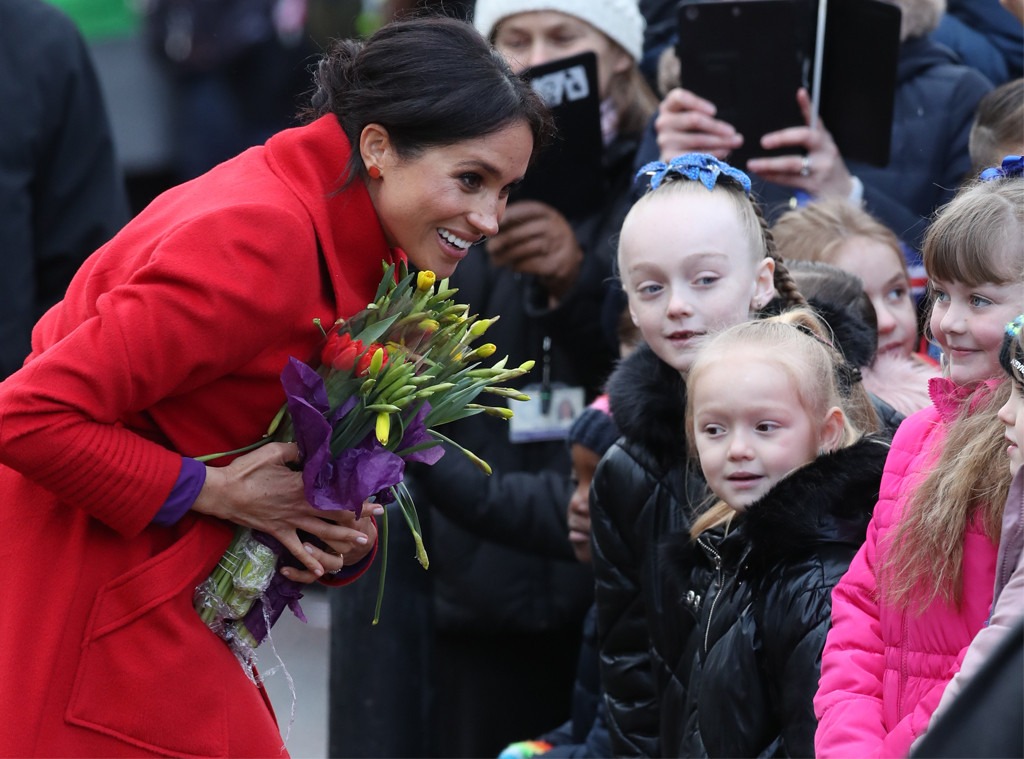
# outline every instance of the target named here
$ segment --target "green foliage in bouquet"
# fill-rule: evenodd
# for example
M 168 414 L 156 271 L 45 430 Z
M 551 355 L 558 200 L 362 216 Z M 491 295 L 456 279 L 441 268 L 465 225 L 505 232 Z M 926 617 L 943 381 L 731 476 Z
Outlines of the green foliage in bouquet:
M 498 317 L 483 319 L 469 313 L 469 306 L 455 302 L 447 280 L 437 283 L 432 272 L 409 273 L 404 263 L 386 267 L 374 301 L 353 317 L 336 322 L 328 331 L 317 368 L 292 358 L 281 374 L 287 400 L 260 441 L 230 454 L 247 451 L 271 441 L 298 442 L 306 499 L 328 517 L 331 510 L 346 509 L 359 514 L 365 500 L 395 501 L 414 536 L 418 561 L 426 568 L 429 564 L 414 503 L 402 480 L 406 462 L 435 463 L 444 453 L 443 443 L 463 453 L 489 475 L 487 463 L 440 432 L 436 428 L 481 412 L 508 420 L 511 409 L 477 402 L 483 392 L 505 399 L 529 400 L 519 391 L 503 384 L 532 370 L 533 360 L 509 369 L 507 356 L 488 367 L 481 363 L 497 351 L 493 343 L 472 346 Z M 196 590 L 196 608 L 208 626 L 226 640 L 245 662 L 287 605 L 300 616 L 298 586 L 275 571 L 287 553 L 275 538 L 240 527 L 231 546 L 208 580 Z M 379 615 L 387 558 L 387 516 L 381 530 L 381 576 L 374 623 Z

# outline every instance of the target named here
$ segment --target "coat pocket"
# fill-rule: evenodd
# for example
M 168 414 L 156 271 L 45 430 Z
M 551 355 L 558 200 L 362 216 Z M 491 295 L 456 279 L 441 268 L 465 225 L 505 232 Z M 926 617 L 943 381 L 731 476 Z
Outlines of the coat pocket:
M 229 744 L 229 714 L 240 710 L 228 707 L 226 699 L 252 699 L 254 708 L 265 710 L 256 689 L 249 685 L 241 668 L 224 643 L 205 627 L 192 607 L 193 591 L 230 541 L 231 531 L 205 521 L 198 521 L 171 546 L 106 584 L 95 598 L 82 645 L 82 652 L 67 713 L 67 721 L 124 741 L 137 748 L 169 756 L 188 757 L 226 756 Z

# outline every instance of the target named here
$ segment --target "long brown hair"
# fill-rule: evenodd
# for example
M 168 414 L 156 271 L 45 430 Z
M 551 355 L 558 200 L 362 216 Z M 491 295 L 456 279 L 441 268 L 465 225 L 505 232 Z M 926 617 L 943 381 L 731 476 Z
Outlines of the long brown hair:
M 942 444 L 942 451 L 925 479 L 912 493 L 900 521 L 889 542 L 879 572 L 882 597 L 887 603 L 919 613 L 937 598 L 959 607 L 963 590 L 964 540 L 969 525 L 975 521 L 993 542 L 999 539 L 1003 511 L 1010 483 L 1005 452 L 1004 427 L 996 412 L 1007 400 L 1011 383 L 1005 379 L 993 392 L 983 385 L 964 404 Z M 920 601 L 914 609 L 909 607 L 916 597 Z
M 1003 439 L 1003 426 L 996 413 L 1008 396 L 1009 380 L 1002 381 L 994 392 L 982 384 L 968 400 L 952 423 L 937 459 L 922 483 L 910 495 L 898 527 L 894 531 L 879 571 L 883 598 L 892 605 L 908 609 L 915 597 L 919 598 L 918 613 L 937 598 L 959 606 L 963 590 L 964 538 L 969 524 L 978 523 L 991 540 L 998 540 L 1001 518 L 1009 485 Z M 938 214 L 927 232 L 922 253 L 929 277 L 976 286 L 988 282 L 1003 284 L 1024 281 L 1024 179 L 1017 177 L 966 185 Z

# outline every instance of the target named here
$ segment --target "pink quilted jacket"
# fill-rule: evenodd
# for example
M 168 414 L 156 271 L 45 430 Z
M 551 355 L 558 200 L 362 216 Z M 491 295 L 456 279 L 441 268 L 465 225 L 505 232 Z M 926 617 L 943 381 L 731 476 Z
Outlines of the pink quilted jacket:
M 943 379 L 933 379 L 929 387 L 933 406 L 907 418 L 898 429 L 885 465 L 878 502 L 863 545 L 833 593 L 832 625 L 822 657 L 821 676 L 813 705 L 819 721 L 815 739 L 816 757 L 906 757 L 914 738 L 923 733 L 948 681 L 956 672 L 969 644 L 987 619 L 992 598 L 997 546 L 976 524 L 969 525 L 965 540 L 964 599 L 960 610 L 940 601 L 933 601 L 922 614 L 891 607 L 879 600 L 875 571 L 884 557 L 887 535 L 896 524 L 913 488 L 921 481 L 937 457 L 949 425 L 969 391 Z

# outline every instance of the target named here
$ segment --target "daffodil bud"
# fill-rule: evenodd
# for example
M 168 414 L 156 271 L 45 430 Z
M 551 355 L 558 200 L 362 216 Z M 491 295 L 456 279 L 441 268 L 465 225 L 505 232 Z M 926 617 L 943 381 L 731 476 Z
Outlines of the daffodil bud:
M 434 272 L 427 270 L 421 271 L 417 274 L 416 287 L 421 292 L 425 292 L 433 288 L 436 280 L 436 276 Z
M 384 347 L 378 347 L 374 352 L 370 363 L 369 372 L 371 378 L 376 378 L 380 372 L 383 365 L 386 354 Z
M 512 418 L 513 414 L 513 410 L 503 407 L 485 407 L 483 412 L 489 415 L 495 417 L 505 420 Z
M 485 387 L 484 392 L 519 401 L 529 401 L 530 397 L 519 390 L 511 388 L 497 386 Z
M 469 330 L 469 333 L 472 338 L 476 338 L 482 336 L 491 325 L 497 318 L 492 319 L 482 319 L 473 323 Z
M 497 346 L 492 343 L 486 343 L 475 349 L 472 353 L 476 358 L 487 358 L 493 355 L 497 351 Z
M 419 322 L 418 328 L 429 335 L 435 332 L 439 329 L 440 325 L 438 321 L 430 317 Z
M 534 368 L 536 361 L 531 359 L 524 362 L 520 365 L 519 369 L 524 372 L 529 372 Z
M 375 424 L 375 432 L 377 440 L 383 445 L 387 445 L 390 435 L 390 413 L 384 412 L 378 412 Z
M 414 531 L 413 534 L 415 546 L 415 554 L 418 561 L 424 569 L 429 569 L 429 560 L 421 535 L 417 532 Z

